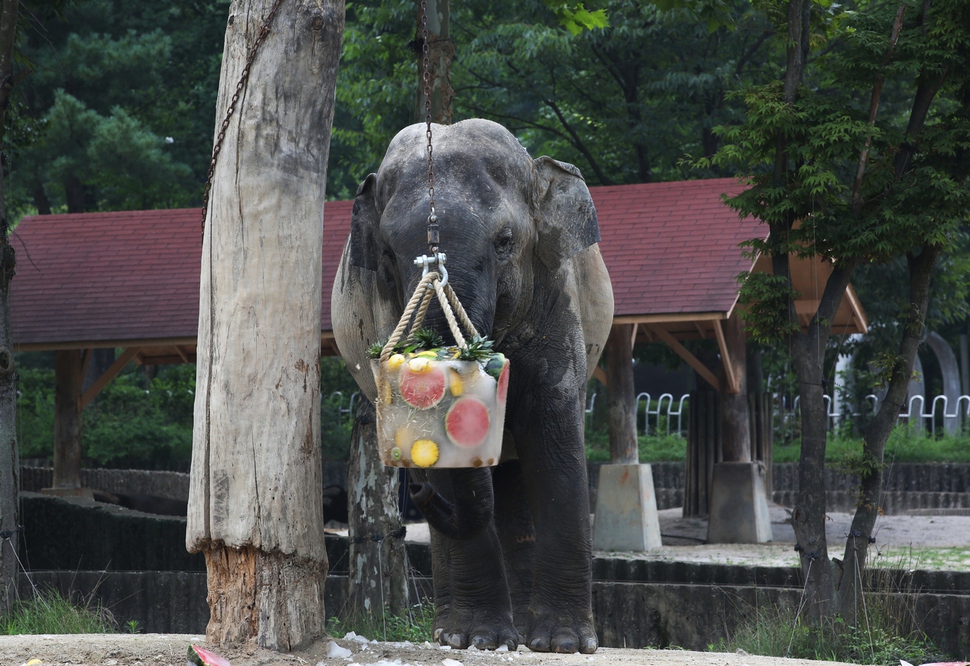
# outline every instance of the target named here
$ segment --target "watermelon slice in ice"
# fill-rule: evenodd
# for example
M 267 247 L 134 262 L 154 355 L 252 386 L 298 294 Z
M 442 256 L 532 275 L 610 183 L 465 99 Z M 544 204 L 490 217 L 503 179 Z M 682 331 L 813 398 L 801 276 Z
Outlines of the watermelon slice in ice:
M 400 374 L 399 387 L 401 396 L 406 403 L 419 409 L 427 409 L 437 404 L 444 396 L 448 383 L 444 370 L 433 362 L 429 362 L 412 369 L 412 363 L 405 364 L 402 368 Z
M 490 417 L 488 408 L 480 401 L 474 398 L 466 397 L 456 401 L 449 410 L 445 418 L 445 429 L 451 441 L 457 445 L 470 448 L 477 446 L 483 442 L 488 435 L 490 424 Z
M 500 405 L 506 402 L 509 380 L 509 363 L 507 360 L 503 366 L 500 374 L 498 378 L 498 382 L 496 396 L 497 400 Z

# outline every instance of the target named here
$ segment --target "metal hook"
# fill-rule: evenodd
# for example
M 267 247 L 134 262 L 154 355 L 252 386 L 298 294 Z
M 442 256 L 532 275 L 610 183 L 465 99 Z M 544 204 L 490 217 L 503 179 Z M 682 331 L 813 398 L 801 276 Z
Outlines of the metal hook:
M 425 255 L 421 255 L 414 260 L 414 265 L 422 267 L 422 279 L 429 271 L 431 266 L 436 265 L 441 275 L 441 279 L 440 283 L 442 287 L 446 285 L 448 281 L 448 272 L 444 265 L 446 260 L 445 253 L 440 252 L 431 257 Z

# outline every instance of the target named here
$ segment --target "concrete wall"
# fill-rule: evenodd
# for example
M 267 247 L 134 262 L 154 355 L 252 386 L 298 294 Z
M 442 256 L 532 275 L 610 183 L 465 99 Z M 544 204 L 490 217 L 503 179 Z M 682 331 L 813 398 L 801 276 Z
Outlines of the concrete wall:
M 887 468 L 885 475 L 883 509 L 888 515 L 928 509 L 970 509 L 970 463 L 896 463 Z M 130 470 L 83 469 L 81 482 L 87 487 L 114 493 L 154 495 L 187 501 L 189 476 L 183 473 Z M 683 506 L 684 464 L 677 461 L 651 464 L 658 510 Z M 826 469 L 829 509 L 835 511 L 850 511 L 854 509 L 853 489 L 859 484 L 857 479 L 830 466 Z M 772 502 L 786 506 L 792 506 L 798 489 L 797 465 L 793 463 L 777 463 L 772 466 L 773 485 Z M 51 485 L 51 468 L 23 467 L 21 471 L 21 490 L 36 492 Z M 346 487 L 347 464 L 339 461 L 326 461 L 324 465 L 324 486 L 335 485 Z M 591 503 L 594 507 L 599 463 L 589 463 L 589 477 Z
M 593 584 L 593 611 L 600 643 L 603 647 L 656 648 L 675 647 L 701 651 L 734 633 L 744 621 L 778 617 L 783 613 L 791 613 L 798 607 L 801 597 L 800 588 L 656 582 L 617 582 L 596 580 Z M 33 572 L 34 585 L 52 587 L 79 598 L 94 598 L 110 611 L 122 631 L 130 620 L 136 621 L 141 632 L 204 634 L 208 618 L 205 573 L 193 572 Z M 922 592 L 901 600 L 935 643 L 954 659 L 970 653 L 970 594 L 942 594 Z M 325 596 L 327 616 L 342 616 L 347 586 L 346 575 L 330 575 L 326 581 Z M 413 581 L 423 596 L 431 598 L 430 580 L 422 576 Z M 22 575 L 19 586 L 21 598 L 30 598 L 30 585 Z
M 47 569 L 77 571 L 103 570 L 108 571 L 206 571 L 202 554 L 189 554 L 185 547 L 185 518 L 151 515 L 83 498 L 64 498 L 23 492 L 21 496 L 21 523 L 24 527 L 20 537 L 20 556 L 28 570 Z
M 66 499 L 23 493 L 21 556 L 35 585 L 53 587 L 64 593 L 97 600 L 112 613 L 122 631 L 130 620 L 137 621 L 141 631 L 160 633 L 204 633 L 208 617 L 204 563 L 201 556 L 184 552 L 185 519 L 159 517 L 76 498 Z M 654 561 L 625 558 L 596 557 L 593 562 L 593 609 L 602 645 L 617 647 L 680 647 L 700 650 L 735 631 L 742 619 L 798 607 L 802 585 L 800 570 L 792 567 L 746 567 L 721 564 Z M 906 600 L 924 630 L 954 658 L 970 653 L 970 572 L 900 572 L 888 583 L 891 589 L 920 591 Z M 326 586 L 327 613 L 340 617 L 344 608 L 348 554 L 347 538 L 329 535 L 326 542 L 331 571 Z M 430 597 L 430 548 L 424 544 L 408 544 L 409 560 L 421 595 Z M 21 598 L 29 598 L 32 589 L 25 575 L 20 578 Z

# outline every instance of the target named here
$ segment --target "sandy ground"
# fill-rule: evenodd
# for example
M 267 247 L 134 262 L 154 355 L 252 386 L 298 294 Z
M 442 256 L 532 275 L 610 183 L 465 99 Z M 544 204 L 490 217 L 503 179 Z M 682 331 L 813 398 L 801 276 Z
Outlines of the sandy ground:
M 0 666 L 20 666 L 35 658 L 44 666 L 185 666 L 188 647 L 195 643 L 228 657 L 233 666 L 296 665 L 322 666 L 490 666 L 517 665 L 613 666 L 819 666 L 818 662 L 760 657 L 744 654 L 729 654 L 602 648 L 593 655 L 551 655 L 531 652 L 522 646 L 515 652 L 452 651 L 430 644 L 372 642 L 338 639 L 336 643 L 352 651 L 352 656 L 327 657 L 330 641 L 323 641 L 290 655 L 257 649 L 226 650 L 206 644 L 202 635 L 112 635 L 0 637 Z M 645 553 L 622 553 L 613 556 L 682 561 L 700 561 L 771 566 L 798 566 L 792 530 L 784 507 L 770 506 L 774 542 L 757 545 L 705 544 L 707 524 L 703 519 L 683 519 L 678 508 L 658 512 L 664 547 Z M 886 558 L 886 564 L 897 564 L 910 553 L 910 560 L 905 566 L 961 570 L 970 570 L 970 516 L 958 515 L 936 516 L 880 516 L 875 530 L 877 558 Z M 852 519 L 850 514 L 831 514 L 827 522 L 830 555 L 839 557 Z M 426 541 L 428 536 L 426 524 L 408 525 L 408 540 Z
M 256 649 L 223 650 L 205 644 L 202 636 L 154 635 L 109 635 L 0 637 L 0 665 L 19 666 L 31 659 L 40 659 L 44 666 L 184 666 L 189 645 L 194 644 L 210 648 L 230 660 L 232 666 L 307 665 L 336 666 L 498 666 L 513 664 L 520 666 L 642 666 L 646 664 L 653 666 L 820 666 L 820 662 L 763 657 L 744 654 L 704 653 L 670 650 L 666 651 L 601 648 L 593 655 L 555 655 L 534 653 L 522 648 L 515 652 L 465 650 L 461 651 L 449 650 L 426 643 L 419 645 L 407 643 L 371 642 L 366 645 L 341 639 L 335 642 L 353 651 L 351 657 L 327 657 L 329 641 L 323 641 L 307 649 L 288 654 Z M 837 662 L 824 662 L 828 666 L 839 666 Z

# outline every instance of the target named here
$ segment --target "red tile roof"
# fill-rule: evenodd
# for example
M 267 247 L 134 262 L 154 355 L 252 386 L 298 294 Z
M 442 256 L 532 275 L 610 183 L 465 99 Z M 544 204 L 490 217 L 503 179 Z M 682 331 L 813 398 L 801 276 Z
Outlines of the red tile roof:
M 721 200 L 721 194 L 736 194 L 742 187 L 734 178 L 599 187 L 591 188 L 600 223 L 602 241 L 600 246 L 613 283 L 616 316 L 627 316 L 727 312 L 732 309 L 738 293 L 737 274 L 752 268 L 753 260 L 743 258 L 739 242 L 766 235 L 766 227 L 749 218 L 743 220 Z
M 11 240 L 18 250 L 18 272 L 11 284 L 10 300 L 13 341 L 18 348 L 39 349 L 148 344 L 153 341 L 193 343 L 197 329 L 201 246 L 199 209 L 191 209 L 34 216 L 23 218 Z M 591 188 L 603 235 L 601 248 L 613 281 L 617 316 L 729 312 L 737 296 L 736 274 L 751 267 L 752 261 L 743 259 L 737 243 L 764 232 L 762 227 L 750 220 L 742 221 L 720 201 L 720 194 L 740 189 L 735 179 L 721 179 Z M 352 201 L 326 202 L 324 214 L 323 305 L 322 331 L 330 331 L 329 297 L 338 260 L 349 229 Z

